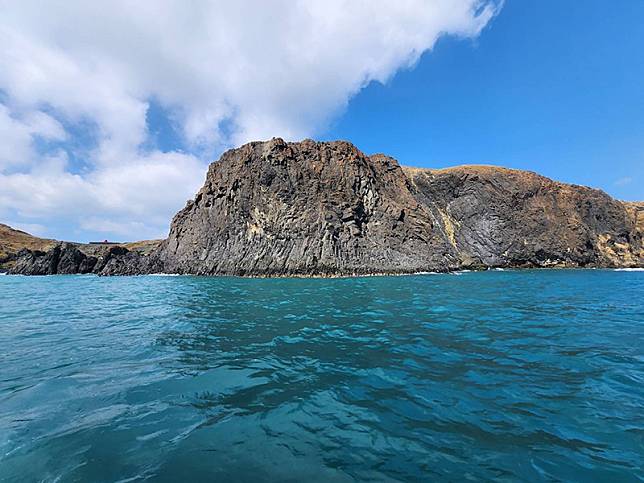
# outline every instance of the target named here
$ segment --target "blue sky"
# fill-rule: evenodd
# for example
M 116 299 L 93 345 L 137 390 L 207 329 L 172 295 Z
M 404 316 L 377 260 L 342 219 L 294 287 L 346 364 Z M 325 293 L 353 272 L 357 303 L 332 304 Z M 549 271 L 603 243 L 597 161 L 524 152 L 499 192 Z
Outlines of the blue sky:
M 535 171 L 558 180 L 601 188 L 613 196 L 627 200 L 644 200 L 644 2 L 637 0 L 604 1 L 508 0 L 499 14 L 476 40 L 462 41 L 450 37 L 442 38 L 432 52 L 425 53 L 416 67 L 399 73 L 386 85 L 372 83 L 351 101 L 347 110 L 321 138 L 326 139 L 350 139 L 366 152 L 385 152 L 408 166 L 443 167 L 458 164 L 492 164 Z
M 644 1 L 631 0 L 609 3 L 597 0 L 426 0 L 353 2 L 342 0 L 216 1 L 189 5 L 177 0 L 133 3 L 123 0 L 108 3 L 65 0 L 65 8 L 28 0 L 8 4 L 0 17 L 0 177 L 0 221 L 46 237 L 84 241 L 97 239 L 126 240 L 165 237 L 171 217 L 202 185 L 208 164 L 225 150 L 245 142 L 278 136 L 287 139 L 350 140 L 366 153 L 384 152 L 406 165 L 432 167 L 485 163 L 535 171 L 555 179 L 600 188 L 622 200 L 644 200 Z

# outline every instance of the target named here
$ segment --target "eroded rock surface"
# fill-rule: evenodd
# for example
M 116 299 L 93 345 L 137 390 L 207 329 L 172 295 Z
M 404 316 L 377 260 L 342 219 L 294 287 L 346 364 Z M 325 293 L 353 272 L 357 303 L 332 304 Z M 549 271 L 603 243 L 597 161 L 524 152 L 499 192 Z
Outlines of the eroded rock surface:
M 93 273 L 100 275 L 134 275 L 152 272 L 152 258 L 119 246 L 107 247 L 101 250 L 94 250 L 96 256 L 85 253 L 75 244 L 62 242 L 58 244 L 47 252 L 35 250 L 24 249 L 19 252 L 9 272 L 13 274 L 32 275 L 79 274 Z
M 252 143 L 225 153 L 220 161 L 210 166 L 205 184 L 194 200 L 174 217 L 168 238 L 158 252 L 166 271 L 182 273 L 254 275 L 322 275 L 388 273 L 406 273 L 415 271 L 457 268 L 458 260 L 455 250 L 434 226 L 432 215 L 416 198 L 411 184 L 396 161 L 384 156 L 367 157 L 352 145 L 345 142 L 320 143 L 312 141 L 288 144 L 279 138 L 263 143 Z
M 556 182 L 535 173 L 487 166 L 464 166 L 439 170 L 404 168 L 416 188 L 420 201 L 439 214 L 445 234 L 459 254 L 463 264 L 477 267 L 504 266 L 532 266 L 536 267 L 559 266 L 602 266 L 606 267 L 639 266 L 643 263 L 641 220 L 639 227 L 635 208 L 616 200 L 599 190 Z
M 159 272 L 210 275 L 238 275 L 271 276 L 294 275 L 321 276 L 455 270 L 461 268 L 512 267 L 644 267 L 644 204 L 618 202 L 599 190 L 556 182 L 533 173 L 486 166 L 464 166 L 441 170 L 401 168 L 395 160 L 385 155 L 366 156 L 348 142 L 314 142 L 287 143 L 278 138 L 265 142 L 255 142 L 227 152 L 209 168 L 205 185 L 173 219 L 168 238 L 154 249 L 130 251 L 121 246 L 104 253 L 88 254 L 73 246 L 58 245 L 47 252 L 23 251 L 17 258 L 12 272 L 30 274 L 67 273 L 97 273 L 103 275 L 126 275 Z

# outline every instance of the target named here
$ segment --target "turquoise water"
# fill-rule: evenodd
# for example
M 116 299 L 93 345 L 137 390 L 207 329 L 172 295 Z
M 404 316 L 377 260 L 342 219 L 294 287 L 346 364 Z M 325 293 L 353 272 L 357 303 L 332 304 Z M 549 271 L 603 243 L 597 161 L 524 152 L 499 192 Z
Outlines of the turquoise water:
M 644 450 L 644 272 L 553 270 L 342 279 L 257 279 L 170 277 L 99 278 L 94 276 L 0 277 L 0 479 L 7 481 L 113 481 L 148 478 L 155 481 L 333 481 L 374 480 L 641 481 Z

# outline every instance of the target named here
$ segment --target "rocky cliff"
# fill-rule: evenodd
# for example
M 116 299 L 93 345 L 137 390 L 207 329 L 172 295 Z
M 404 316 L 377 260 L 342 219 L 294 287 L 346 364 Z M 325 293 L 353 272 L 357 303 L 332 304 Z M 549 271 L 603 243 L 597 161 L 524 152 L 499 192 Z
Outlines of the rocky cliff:
M 3 231 L 0 224 L 0 248 L 5 247 L 7 256 L 0 258 L 0 271 L 7 271 L 14 274 L 31 275 L 75 274 L 93 273 L 103 275 L 133 275 L 148 272 L 151 268 L 151 262 L 153 258 L 149 256 L 160 244 L 160 240 L 148 240 L 140 242 L 110 245 L 96 245 L 77 243 L 63 242 L 47 239 L 41 239 L 22 232 L 22 238 L 10 237 L 13 243 L 9 244 L 4 234 L 17 231 L 11 229 Z
M 278 138 L 264 143 L 252 143 L 226 153 L 220 161 L 211 165 L 204 186 L 195 197 L 173 220 L 168 238 L 161 247 L 160 256 L 167 270 L 180 273 L 257 275 L 405 273 L 429 269 L 447 270 L 458 266 L 458 256 L 453 247 L 437 228 L 431 212 L 417 199 L 413 186 L 396 161 L 384 156 L 368 157 L 347 142 L 318 143 L 313 141 L 287 143 Z
M 211 275 L 281 276 L 286 275 L 344 275 L 454 270 L 464 268 L 509 267 L 625 267 L 644 266 L 643 229 L 644 205 L 617 201 L 598 190 L 556 182 L 533 173 L 483 166 L 465 166 L 441 170 L 403 168 L 393 159 L 384 155 L 366 156 L 350 143 L 305 141 L 294 144 L 275 139 L 265 142 L 253 142 L 227 152 L 209 168 L 205 184 L 192 201 L 173 218 L 168 238 L 148 254 L 125 250 L 105 255 L 102 259 L 85 261 L 68 246 L 59 246 L 46 253 L 23 252 L 16 262 L 15 273 L 40 272 L 63 259 L 65 272 L 86 270 L 108 275 L 160 272 Z
M 642 221 L 637 219 L 636 204 L 626 204 L 616 200 L 599 190 L 556 182 L 535 173 L 487 166 L 464 166 L 441 170 L 404 168 L 421 202 L 438 213 L 446 236 L 459 255 L 462 264 L 483 267 L 531 266 L 536 267 L 561 266 L 571 267 L 602 266 L 606 267 L 639 266 L 644 262 L 642 238 Z

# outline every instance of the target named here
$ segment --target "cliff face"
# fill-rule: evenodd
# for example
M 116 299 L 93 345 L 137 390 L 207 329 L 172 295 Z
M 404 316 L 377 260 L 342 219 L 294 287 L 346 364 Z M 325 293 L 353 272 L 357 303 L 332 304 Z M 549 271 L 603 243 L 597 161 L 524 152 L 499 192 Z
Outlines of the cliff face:
M 90 254 L 83 250 L 83 245 L 61 242 L 47 252 L 30 250 L 22 250 L 18 255 L 15 262 L 9 271 L 14 274 L 29 275 L 84 274 L 92 273 L 100 275 L 135 275 L 154 272 L 153 258 L 136 251 L 131 251 L 121 246 L 113 246 L 94 251 L 95 255 Z
M 160 256 L 166 270 L 179 273 L 255 275 L 404 273 L 423 270 L 456 268 L 458 260 L 453 248 L 435 227 L 432 216 L 416 198 L 411 184 L 395 160 L 382 156 L 369 158 L 347 142 L 318 143 L 311 141 L 287 144 L 279 138 L 263 143 L 252 143 L 226 153 L 220 161 L 211 165 L 204 186 L 197 195 L 173 220 L 168 238 L 161 247 Z
M 532 173 L 485 166 L 469 166 L 440 170 L 401 168 L 395 160 L 383 155 L 366 156 L 349 143 L 304 141 L 296 144 L 275 139 L 265 142 L 254 142 L 226 152 L 219 161 L 211 164 L 202 190 L 173 219 L 168 238 L 150 253 L 119 251 L 83 261 L 68 245 L 46 253 L 23 252 L 16 264 L 19 273 L 41 272 L 54 263 L 46 258 L 65 261 L 62 271 L 85 271 L 90 263 L 92 273 L 111 275 L 159 272 L 211 275 L 341 275 L 453 270 L 458 268 L 580 266 L 627 267 L 644 266 L 643 230 L 644 204 L 622 203 L 597 190 L 556 182 Z
M 440 170 L 404 168 L 416 189 L 420 200 L 429 207 L 439 213 L 446 236 L 459 254 L 463 264 L 477 266 L 570 266 L 638 266 L 644 262 L 642 239 L 642 221 L 638 222 L 635 208 L 613 199 L 601 191 L 585 187 L 559 183 L 534 173 L 487 166 L 465 166 Z
M 30 243 L 26 245 L 16 243 L 11 247 L 14 251 L 4 264 L 0 264 L 0 269 L 4 269 L 14 274 L 31 275 L 77 274 L 92 273 L 102 275 L 133 275 L 151 272 L 155 267 L 153 263 L 154 257 L 149 256 L 158 246 L 161 241 L 153 240 L 117 245 L 94 245 L 75 243 L 61 242 L 54 240 L 45 240 L 26 234 L 30 239 Z M 0 232 L 0 241 L 3 241 L 2 232 Z

